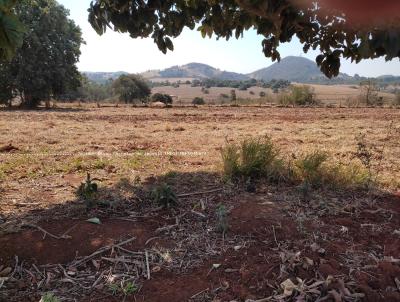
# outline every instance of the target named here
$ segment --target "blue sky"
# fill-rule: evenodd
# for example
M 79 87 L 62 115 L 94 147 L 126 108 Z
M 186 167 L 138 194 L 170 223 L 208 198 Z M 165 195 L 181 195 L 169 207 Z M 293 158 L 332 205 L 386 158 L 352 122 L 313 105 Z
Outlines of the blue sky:
M 91 1 L 73 0 L 60 0 L 58 1 L 71 11 L 71 18 L 81 27 L 86 44 L 81 47 L 82 53 L 79 64 L 79 69 L 83 71 L 125 71 L 134 73 L 154 69 L 161 69 L 176 65 L 181 65 L 192 62 L 204 63 L 223 70 L 247 73 L 266 67 L 272 64 L 271 60 L 263 55 L 261 45 L 262 37 L 257 35 L 254 31 L 247 32 L 242 39 L 221 40 L 202 38 L 199 32 L 187 30 L 183 32 L 181 36 L 174 40 L 175 50 L 165 55 L 161 53 L 151 39 L 132 39 L 126 34 L 115 33 L 110 30 L 103 36 L 98 36 L 87 21 L 87 10 Z M 364 76 L 376 76 L 387 74 L 400 75 L 400 63 L 399 58 L 388 63 L 381 59 L 364 61 L 358 64 L 342 61 L 341 71 L 353 75 L 357 73 Z M 300 55 L 314 60 L 318 52 L 303 53 L 301 44 L 294 40 L 290 43 L 283 44 L 279 49 L 282 57 L 293 55 L 298 56 Z

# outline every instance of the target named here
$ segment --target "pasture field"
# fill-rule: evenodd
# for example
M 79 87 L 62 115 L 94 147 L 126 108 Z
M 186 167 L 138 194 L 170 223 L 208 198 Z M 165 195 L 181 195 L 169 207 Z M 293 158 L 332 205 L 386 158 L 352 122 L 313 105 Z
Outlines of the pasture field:
M 197 107 L 147 108 L 126 106 L 97 108 L 93 105 L 64 104 L 62 108 L 34 111 L 0 110 L 0 281 L 0 301 L 39 301 L 42 296 L 49 293 L 66 301 L 177 301 L 292 301 L 292 296 L 303 296 L 305 301 L 375 301 L 400 301 L 400 110 L 385 108 L 290 108 L 201 106 Z M 362 135 L 367 148 L 371 153 L 371 169 L 376 181 L 373 187 L 352 189 L 317 187 L 305 201 L 297 185 L 257 182 L 255 191 L 247 192 L 243 184 L 226 180 L 222 174 L 221 149 L 227 144 L 265 135 L 269 136 L 280 151 L 280 156 L 289 161 L 316 150 L 327 151 L 329 162 L 362 165 L 357 153 Z M 161 183 L 167 183 L 177 195 L 178 206 L 163 210 L 155 204 L 150 193 Z M 88 208 L 76 193 L 88 172 L 98 185 L 95 206 Z M 197 94 L 190 88 L 158 87 L 160 91 L 176 95 L 172 90 L 182 88 L 182 100 Z M 206 98 L 220 94 L 222 90 L 211 89 Z M 317 94 L 332 93 L 316 86 Z M 86 220 L 95 217 L 100 219 L 100 225 Z M 222 233 L 217 230 L 224 222 L 228 226 Z M 357 89 L 342 88 L 347 94 Z
M 230 103 L 230 99 L 229 99 L 232 88 L 226 87 L 212 87 L 207 89 L 209 93 L 205 94 L 200 87 L 191 87 L 191 85 L 186 84 L 182 84 L 178 87 L 169 86 L 153 87 L 153 93 L 163 93 L 175 96 L 175 100 L 177 104 L 186 104 L 191 103 L 194 97 L 202 97 L 207 103 L 226 104 Z M 294 85 L 304 85 L 311 86 L 314 90 L 317 99 L 326 105 L 338 105 L 347 106 L 348 104 L 353 105 L 357 102 L 357 100 L 363 92 L 359 86 L 353 85 L 329 85 L 307 84 L 294 83 Z M 266 104 L 277 101 L 278 94 L 275 93 L 270 89 L 259 87 L 252 87 L 245 91 L 240 91 L 239 89 L 235 89 L 236 95 L 238 99 L 252 100 L 256 103 L 260 102 Z M 393 100 L 395 96 L 393 94 L 385 92 L 379 92 L 379 96 L 383 97 L 386 103 L 390 104 Z M 260 100 L 260 92 L 266 92 L 266 97 Z M 228 98 L 221 98 L 222 93 L 228 96 Z

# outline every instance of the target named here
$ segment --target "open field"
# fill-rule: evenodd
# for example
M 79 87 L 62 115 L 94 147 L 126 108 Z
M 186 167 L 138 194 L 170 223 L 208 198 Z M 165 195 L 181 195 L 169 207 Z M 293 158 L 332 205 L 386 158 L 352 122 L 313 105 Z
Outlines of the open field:
M 170 301 L 254 301 L 271 296 L 270 301 L 294 301 L 291 295 L 283 295 L 282 282 L 306 282 L 292 292 L 293 296 L 303 294 L 306 299 L 300 301 L 348 301 L 400 301 L 400 110 L 380 108 L 278 108 L 256 107 L 212 107 L 155 109 L 151 108 L 115 107 L 99 108 L 68 105 L 63 108 L 33 111 L 0 111 L 0 265 L 0 301 L 38 301 L 43 293 L 51 292 L 70 301 Z M 282 157 L 289 159 L 314 150 L 328 151 L 330 161 L 361 164 L 355 156 L 358 134 L 364 134 L 369 145 L 382 156 L 373 157 L 372 167 L 379 180 L 379 185 L 370 191 L 317 188 L 309 200 L 303 201 L 296 186 L 258 182 L 255 194 L 246 192 L 242 185 L 223 181 L 220 150 L 228 142 L 238 142 L 249 137 L 269 135 L 281 151 Z M 152 201 L 148 194 L 158 183 L 167 182 L 178 195 L 178 208 L 160 209 Z M 89 211 L 75 193 L 89 171 L 99 185 L 98 204 Z M 218 232 L 221 203 L 225 207 L 229 229 L 224 235 Z M 85 222 L 91 217 L 99 217 L 102 223 L 98 225 Z M 160 87 L 160 91 L 175 95 L 174 88 Z M 185 87 L 185 98 L 196 93 Z M 211 88 L 210 95 L 218 95 L 222 91 Z M 123 246 L 115 244 L 130 239 Z
M 175 88 L 171 86 L 157 87 L 152 88 L 153 93 L 164 93 L 175 96 L 178 104 L 182 104 L 191 103 L 194 97 L 201 97 L 209 103 L 220 103 L 221 99 L 224 103 L 229 103 L 229 98 L 225 100 L 221 98 L 221 94 L 225 94 L 229 96 L 231 91 L 234 88 L 224 87 L 212 87 L 208 89 L 209 93 L 205 94 L 201 91 L 201 87 L 192 87 L 186 84 L 181 84 L 179 87 Z M 348 104 L 348 99 L 352 104 L 362 93 L 361 88 L 354 85 L 328 85 L 306 84 L 307 85 L 313 87 L 317 99 L 321 101 L 324 104 L 342 105 L 344 106 Z M 241 91 L 235 88 L 237 98 L 254 100 L 258 102 L 260 92 L 265 92 L 267 95 L 268 102 L 277 100 L 277 94 L 274 94 L 272 90 L 260 87 L 252 87 L 245 91 Z M 379 95 L 383 97 L 386 103 L 390 103 L 394 98 L 394 95 L 386 92 L 380 92 Z M 295 83 L 294 85 L 305 85 L 303 84 Z

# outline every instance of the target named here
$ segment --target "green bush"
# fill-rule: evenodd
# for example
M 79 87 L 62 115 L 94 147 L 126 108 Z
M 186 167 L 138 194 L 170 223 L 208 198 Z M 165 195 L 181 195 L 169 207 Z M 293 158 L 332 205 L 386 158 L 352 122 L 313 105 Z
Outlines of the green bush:
M 204 99 L 200 97 L 195 97 L 192 102 L 192 104 L 197 105 L 204 105 L 205 103 Z
M 222 155 L 224 174 L 230 179 L 247 178 L 266 178 L 271 181 L 275 181 L 280 180 L 283 176 L 284 168 L 283 161 L 278 158 L 279 151 L 268 136 L 258 138 L 252 138 L 244 140 L 240 145 L 233 144 L 229 144 L 222 149 Z
M 167 94 L 157 93 L 156 93 L 152 95 L 151 100 L 153 102 L 161 102 L 167 105 L 173 103 L 173 100 L 171 96 Z
M 315 151 L 306 155 L 295 163 L 297 169 L 300 177 L 304 184 L 313 187 L 320 186 L 322 165 L 325 163 L 328 157 L 327 153 L 319 151 Z
M 284 93 L 279 95 L 278 99 L 278 103 L 285 106 L 291 105 L 296 106 L 304 106 L 317 105 L 320 103 L 319 102 L 316 98 L 313 88 L 309 86 L 304 85 L 302 86 L 290 86 L 290 92 L 288 93 Z

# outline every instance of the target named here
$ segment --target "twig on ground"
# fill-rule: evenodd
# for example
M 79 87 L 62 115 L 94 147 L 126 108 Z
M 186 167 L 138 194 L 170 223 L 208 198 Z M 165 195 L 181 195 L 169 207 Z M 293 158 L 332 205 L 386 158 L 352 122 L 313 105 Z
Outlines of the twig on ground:
M 145 253 L 146 265 L 147 275 L 147 279 L 150 280 L 150 270 L 149 261 L 148 252 L 146 249 Z
M 131 242 L 132 241 L 136 239 L 136 237 L 132 237 L 132 238 L 126 240 L 118 244 L 109 245 L 102 248 L 88 256 L 78 261 L 71 265 L 71 266 L 76 267 L 86 262 L 96 256 L 105 252 L 106 251 L 116 248 Z
M 48 235 L 53 238 L 58 240 L 63 239 L 71 239 L 71 236 L 65 235 L 58 236 L 51 233 L 47 231 L 39 226 L 32 224 L 25 224 L 21 226 L 25 227 L 24 226 L 28 227 L 35 228 L 44 233 L 44 235 L 43 240 L 47 234 Z
M 224 190 L 221 188 L 217 188 L 219 189 L 215 189 L 206 191 L 197 192 L 182 194 L 177 195 L 177 197 L 181 198 L 183 197 L 187 197 L 197 195 L 207 194 L 216 192 Z

